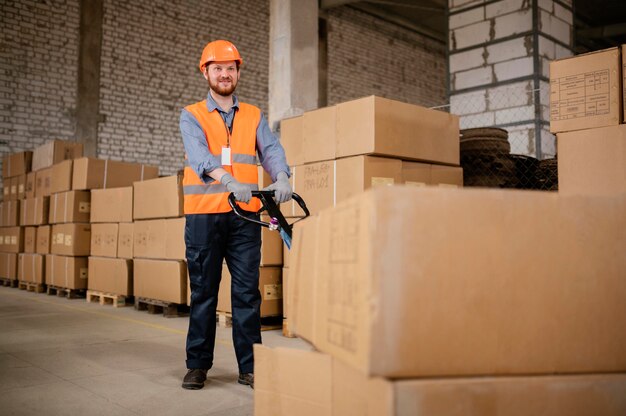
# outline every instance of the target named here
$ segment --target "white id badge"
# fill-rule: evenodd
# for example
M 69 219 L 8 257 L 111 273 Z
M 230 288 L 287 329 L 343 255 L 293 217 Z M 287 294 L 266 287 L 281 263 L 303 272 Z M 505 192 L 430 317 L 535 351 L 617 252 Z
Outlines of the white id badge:
M 222 147 L 221 162 L 222 166 L 231 166 L 231 149 L 228 147 Z

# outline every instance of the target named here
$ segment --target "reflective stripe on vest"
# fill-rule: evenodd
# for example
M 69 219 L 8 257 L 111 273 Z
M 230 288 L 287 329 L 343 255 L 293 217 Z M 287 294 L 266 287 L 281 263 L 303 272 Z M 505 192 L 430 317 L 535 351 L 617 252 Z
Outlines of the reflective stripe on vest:
M 225 170 L 241 183 L 249 184 L 253 190 L 258 190 L 258 172 L 256 152 L 256 132 L 261 116 L 260 110 L 256 107 L 240 102 L 240 106 L 234 117 L 230 142 L 232 166 L 222 166 Z M 213 181 L 208 184 L 201 180 L 186 160 L 183 180 L 184 210 L 185 214 L 221 213 L 232 211 L 228 201 L 228 192 L 223 184 L 217 181 Z M 196 118 L 204 132 L 210 152 L 217 157 L 221 156 L 222 148 L 227 146 L 228 136 L 224 121 L 217 110 L 209 112 L 206 106 L 206 100 L 185 107 Z M 237 203 L 243 210 L 256 212 L 260 209 L 260 201 L 254 197 L 248 204 Z

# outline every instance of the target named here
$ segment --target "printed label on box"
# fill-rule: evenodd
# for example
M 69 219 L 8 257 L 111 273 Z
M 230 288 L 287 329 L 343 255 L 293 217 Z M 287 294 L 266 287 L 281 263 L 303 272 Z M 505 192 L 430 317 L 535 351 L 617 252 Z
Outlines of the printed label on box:
M 371 185 L 372 187 L 377 186 L 389 186 L 394 185 L 394 178 L 384 177 L 372 177 L 371 180 Z
M 600 115 L 609 114 L 610 110 L 610 96 L 609 92 L 610 78 L 610 71 L 606 69 L 597 71 L 558 78 L 551 81 L 551 92 L 550 103 L 551 121 L 563 120 Z
M 18 193 L 24 193 L 24 185 L 22 184 L 20 184 L 18 188 Z
M 264 284 L 263 298 L 266 300 L 276 300 L 281 299 L 283 298 L 282 289 L 282 284 L 266 284 L 265 286 Z
M 11 236 L 10 240 L 10 244 L 13 245 L 17 245 L 17 236 Z
M 427 184 L 423 182 L 407 181 L 406 180 L 405 185 L 417 187 L 425 187 L 426 185 Z
M 66 235 L 65 234 L 64 245 L 67 246 L 72 246 L 72 235 L 70 234 Z

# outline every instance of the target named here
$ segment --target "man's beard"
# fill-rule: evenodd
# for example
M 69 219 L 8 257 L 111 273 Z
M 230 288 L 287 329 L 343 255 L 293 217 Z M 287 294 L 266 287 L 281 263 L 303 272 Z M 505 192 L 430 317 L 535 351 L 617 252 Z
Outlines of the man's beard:
M 214 84 L 209 77 L 208 81 L 210 89 L 214 91 L 216 93 L 222 96 L 227 97 L 229 96 L 235 91 L 236 87 L 236 82 L 233 77 L 229 80 L 231 81 L 230 86 L 226 87 L 221 87 L 219 84 L 219 79 L 218 82 Z

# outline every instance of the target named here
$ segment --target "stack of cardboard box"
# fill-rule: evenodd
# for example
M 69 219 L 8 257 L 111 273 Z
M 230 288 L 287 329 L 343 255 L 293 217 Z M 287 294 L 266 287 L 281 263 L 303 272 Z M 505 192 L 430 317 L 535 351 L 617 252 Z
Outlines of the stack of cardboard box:
M 31 170 L 33 152 L 27 151 L 13 154 L 3 157 L 3 200 L 0 204 L 0 278 L 5 279 L 14 286 L 19 275 L 18 266 L 18 254 L 24 251 L 24 231 L 21 219 L 21 209 L 26 193 L 26 177 Z
M 557 134 L 559 191 L 565 194 L 610 195 L 626 191 L 626 125 L 621 124 L 626 117 L 625 93 L 624 92 L 626 71 L 622 70 L 626 64 L 626 44 L 620 48 L 614 48 L 552 62 L 550 67 L 551 89 L 551 118 L 550 131 Z
M 259 416 L 296 414 L 345 415 L 536 414 L 552 415 L 573 414 L 622 415 L 626 411 L 626 338 L 620 328 L 626 325 L 626 255 L 626 193 L 624 189 L 624 135 L 602 133 L 602 137 L 623 141 L 612 149 L 621 165 L 604 169 L 617 173 L 618 181 L 594 173 L 587 181 L 605 189 L 588 193 L 566 189 L 558 194 L 529 191 L 392 187 L 377 188 L 345 200 L 296 225 L 290 260 L 288 297 L 289 331 L 310 342 L 315 352 L 255 346 L 255 414 Z M 609 180 L 612 186 L 600 185 L 599 180 Z

